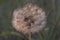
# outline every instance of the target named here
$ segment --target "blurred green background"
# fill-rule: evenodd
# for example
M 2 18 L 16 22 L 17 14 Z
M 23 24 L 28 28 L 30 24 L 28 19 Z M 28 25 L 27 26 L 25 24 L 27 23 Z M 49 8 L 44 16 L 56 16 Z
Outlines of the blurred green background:
M 25 5 L 27 1 L 28 4 L 29 2 L 37 4 L 37 5 L 45 10 L 47 17 L 47 25 L 46 26 L 50 29 L 46 31 L 42 31 L 38 33 L 34 34 L 32 34 L 32 40 L 60 40 L 60 0 L 0 0 L 0 40 L 28 40 L 28 35 L 23 35 L 23 34 L 18 32 L 12 27 L 11 22 L 13 10 L 19 7 L 21 7 Z

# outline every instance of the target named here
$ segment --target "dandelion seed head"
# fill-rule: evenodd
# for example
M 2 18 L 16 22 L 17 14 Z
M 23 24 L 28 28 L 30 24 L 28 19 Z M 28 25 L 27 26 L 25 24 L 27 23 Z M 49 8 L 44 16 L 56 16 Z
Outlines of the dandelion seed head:
M 46 24 L 46 17 L 45 13 L 41 8 L 36 5 L 34 5 L 30 3 L 30 4 L 25 5 L 23 8 L 21 8 L 14 10 L 13 15 L 12 24 L 15 29 L 20 32 L 24 33 L 28 33 L 30 29 L 31 31 L 29 32 L 33 33 L 41 31 L 45 26 Z

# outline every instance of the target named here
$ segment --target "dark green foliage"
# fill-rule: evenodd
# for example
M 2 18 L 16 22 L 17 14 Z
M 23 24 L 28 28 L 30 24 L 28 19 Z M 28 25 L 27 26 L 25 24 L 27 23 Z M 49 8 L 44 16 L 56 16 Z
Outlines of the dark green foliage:
M 50 30 L 44 31 L 42 31 L 38 33 L 34 34 L 32 34 L 32 40 L 60 40 L 60 0 L 38 0 L 35 2 L 34 3 L 38 5 L 38 6 L 42 8 L 46 11 L 47 19 L 47 26 L 49 29 Z M 11 23 L 13 10 L 19 7 L 23 7 L 26 3 L 25 2 L 27 1 L 23 0 L 0 0 L 0 40 L 28 40 L 28 35 L 23 35 L 22 33 L 18 33 L 12 26 Z M 33 2 L 32 0 L 30 1 L 27 2 Z

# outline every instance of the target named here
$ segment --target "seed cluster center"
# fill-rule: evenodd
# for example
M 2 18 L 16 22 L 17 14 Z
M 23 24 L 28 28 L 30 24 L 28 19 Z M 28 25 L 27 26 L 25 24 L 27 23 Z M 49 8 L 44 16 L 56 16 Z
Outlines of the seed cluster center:
M 30 29 L 32 24 L 34 24 L 34 19 L 33 21 L 32 16 L 28 16 L 30 17 L 26 17 L 25 16 L 24 21 L 27 22 L 26 26 L 30 26 L 27 28 Z

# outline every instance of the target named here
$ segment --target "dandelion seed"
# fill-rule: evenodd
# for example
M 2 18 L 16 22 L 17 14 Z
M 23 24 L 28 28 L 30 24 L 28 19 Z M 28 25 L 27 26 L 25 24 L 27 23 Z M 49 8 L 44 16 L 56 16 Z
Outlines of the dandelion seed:
M 14 10 L 13 15 L 12 24 L 15 29 L 20 32 L 24 33 L 24 34 L 29 32 L 28 30 L 32 30 L 30 32 L 32 33 L 38 32 L 42 30 L 44 27 L 45 29 L 46 21 L 46 17 L 45 13 L 41 8 L 36 5 L 34 5 L 30 3 L 30 4 L 25 5 L 23 8 L 21 8 Z

